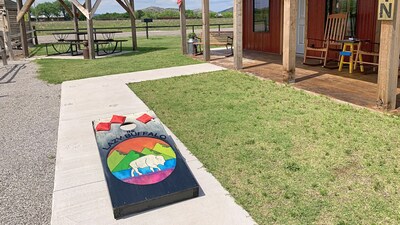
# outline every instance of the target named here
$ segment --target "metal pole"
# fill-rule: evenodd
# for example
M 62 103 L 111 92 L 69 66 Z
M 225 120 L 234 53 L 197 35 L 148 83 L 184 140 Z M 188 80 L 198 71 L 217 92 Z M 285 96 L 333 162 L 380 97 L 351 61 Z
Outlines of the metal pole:
M 149 39 L 148 26 L 148 22 L 146 22 L 146 38 Z

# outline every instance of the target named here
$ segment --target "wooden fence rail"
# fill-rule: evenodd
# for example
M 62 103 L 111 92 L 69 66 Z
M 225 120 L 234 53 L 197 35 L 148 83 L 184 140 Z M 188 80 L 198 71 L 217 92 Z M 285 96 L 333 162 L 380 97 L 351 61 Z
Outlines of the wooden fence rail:
M 33 32 L 32 30 L 33 35 L 32 39 L 35 40 L 35 45 L 39 44 L 38 40 L 37 36 L 38 37 L 37 33 L 44 32 L 55 32 L 70 31 L 74 31 L 74 29 L 72 28 L 49 29 L 35 29 L 35 26 L 33 26 Z M 167 28 L 178 28 L 181 26 L 177 25 L 172 25 L 168 26 L 139 26 L 135 28 L 140 29 L 142 29 L 141 28 L 146 30 L 146 35 L 148 38 L 148 33 L 151 29 L 153 30 Z M 94 28 L 94 32 L 101 30 L 114 30 L 131 29 L 131 27 L 129 26 L 125 26 L 123 27 L 98 27 Z M 210 24 L 210 27 L 217 27 L 219 32 L 220 31 L 221 31 L 222 26 L 233 26 L 233 24 L 231 23 L 224 23 L 220 24 Z M 187 29 L 189 29 L 190 28 L 193 33 L 195 32 L 195 28 L 198 27 L 202 27 L 202 25 L 200 24 L 197 24 L 193 25 L 186 25 Z M 86 28 L 81 28 L 80 31 L 86 31 Z

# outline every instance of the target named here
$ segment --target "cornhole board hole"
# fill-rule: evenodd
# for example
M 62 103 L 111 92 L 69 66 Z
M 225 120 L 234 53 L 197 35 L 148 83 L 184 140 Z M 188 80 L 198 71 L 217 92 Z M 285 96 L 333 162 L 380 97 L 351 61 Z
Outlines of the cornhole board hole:
M 115 218 L 117 219 L 124 216 L 188 199 L 199 196 L 199 186 L 176 146 L 172 138 L 168 135 L 161 122 L 151 110 L 150 112 L 120 116 L 115 115 L 111 118 L 104 119 L 93 121 L 93 126 L 104 172 L 110 196 Z

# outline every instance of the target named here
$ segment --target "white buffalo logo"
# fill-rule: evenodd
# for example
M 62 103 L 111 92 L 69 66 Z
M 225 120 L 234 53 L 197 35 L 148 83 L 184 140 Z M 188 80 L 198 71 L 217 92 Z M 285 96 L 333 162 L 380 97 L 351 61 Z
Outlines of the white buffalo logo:
M 140 173 L 138 169 L 142 169 L 148 167 L 150 167 L 150 171 L 155 172 L 154 169 L 160 169 L 158 166 L 159 164 L 164 165 L 165 161 L 165 160 L 162 156 L 148 155 L 146 156 L 144 156 L 133 161 L 129 164 L 132 167 L 131 176 L 134 177 L 134 172 L 135 172 L 140 175 L 142 175 L 142 173 Z

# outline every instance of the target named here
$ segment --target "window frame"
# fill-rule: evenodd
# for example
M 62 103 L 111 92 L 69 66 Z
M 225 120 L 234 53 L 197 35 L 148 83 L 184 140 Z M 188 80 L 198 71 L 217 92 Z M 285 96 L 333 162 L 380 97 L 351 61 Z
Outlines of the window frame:
M 252 16 L 253 16 L 252 20 L 253 26 L 253 32 L 256 33 L 269 33 L 270 31 L 270 22 L 271 24 L 270 15 L 270 6 L 271 0 L 252 0 L 253 5 L 252 9 L 253 8 Z M 264 18 L 267 19 L 266 27 L 264 27 L 269 29 L 260 30 L 256 30 L 256 23 L 255 19 L 256 9 L 256 1 L 267 1 L 268 7 L 268 16 Z

